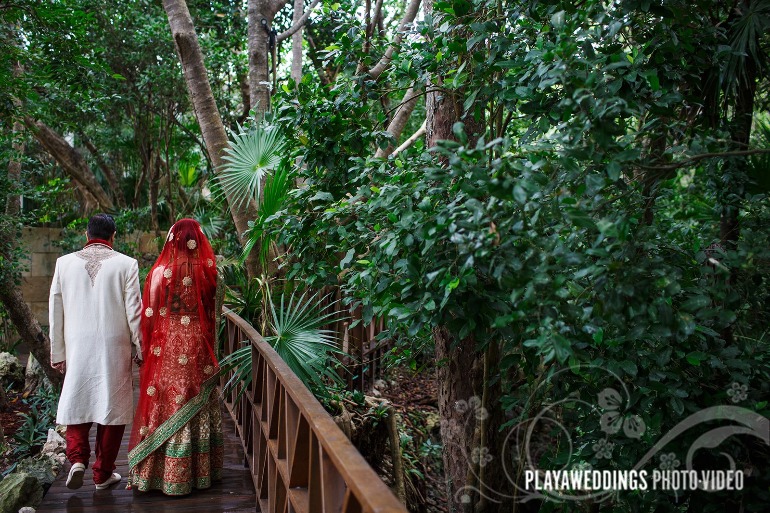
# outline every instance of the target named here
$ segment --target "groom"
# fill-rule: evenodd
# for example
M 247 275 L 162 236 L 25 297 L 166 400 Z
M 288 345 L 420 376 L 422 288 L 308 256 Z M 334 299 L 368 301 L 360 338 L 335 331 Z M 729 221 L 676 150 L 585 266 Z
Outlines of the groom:
M 133 402 L 131 357 L 133 345 L 137 364 L 141 364 L 141 343 L 140 318 L 141 302 L 137 261 L 112 249 L 116 231 L 115 221 L 108 214 L 97 214 L 88 221 L 87 242 L 82 250 L 63 256 L 57 260 L 49 297 L 49 316 L 52 366 L 65 374 L 56 422 L 66 426 L 67 457 L 72 464 L 65 486 L 73 490 L 82 486 L 84 474 L 90 458 L 89 432 L 93 422 L 97 423 L 96 440 L 96 458 L 93 467 L 93 478 L 97 489 L 105 489 L 121 480 L 120 474 L 113 472 L 125 427 L 132 420 Z

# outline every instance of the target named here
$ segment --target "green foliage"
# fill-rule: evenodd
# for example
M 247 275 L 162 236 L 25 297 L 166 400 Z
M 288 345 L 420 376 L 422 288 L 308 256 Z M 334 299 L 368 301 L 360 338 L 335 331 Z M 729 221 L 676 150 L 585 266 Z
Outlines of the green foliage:
M 251 130 L 241 128 L 240 132 L 235 135 L 222 159 L 227 162 L 218 175 L 218 179 L 224 192 L 236 206 L 241 206 L 250 201 L 259 201 L 264 179 L 278 168 L 285 157 L 285 142 L 277 130 L 269 126 L 261 126 Z
M 738 403 L 762 415 L 770 414 L 762 398 L 768 391 L 766 284 L 770 281 L 770 240 L 764 227 L 770 220 L 766 196 L 741 192 L 740 159 L 703 154 L 730 152 L 728 112 L 738 82 L 722 79 L 732 59 L 728 44 L 741 33 L 741 17 L 715 27 L 711 15 L 729 16 L 724 10 L 710 12 L 701 4 L 598 3 L 466 4 L 435 2 L 433 15 L 416 26 L 423 38 L 408 38 L 388 77 L 400 81 L 442 77 L 442 94 L 457 98 L 466 122 L 456 124 L 451 139 L 426 152 L 411 151 L 386 161 L 365 157 L 386 140 L 375 128 L 376 99 L 386 90 L 361 77 L 342 77 L 329 89 L 302 83 L 283 89 L 274 120 L 299 146 L 298 189 L 289 193 L 286 206 L 265 227 L 292 252 L 284 265 L 288 278 L 310 280 L 310 286 L 341 285 L 354 307 L 361 306 L 365 321 L 384 316 L 396 340 L 415 340 L 442 326 L 457 340 L 473 336 L 481 352 L 493 341 L 502 351 L 494 372 L 506 390 L 500 406 L 513 416 L 508 429 L 556 401 L 576 398 L 557 412 L 572 437 L 569 444 L 557 429 L 546 428 L 538 468 L 554 469 L 581 459 L 597 469 L 632 469 L 653 444 L 689 415 L 712 406 Z M 629 395 L 618 408 L 619 425 L 609 438 L 617 445 L 611 461 L 591 449 L 608 436 L 596 411 L 597 398 L 607 387 L 627 388 Z M 671 509 L 666 494 L 614 497 L 608 511 Z M 722 205 L 740 205 L 740 238 L 734 247 L 719 247 Z M 762 466 L 735 437 L 720 446 L 744 464 Z M 327 56 L 341 66 L 360 40 L 350 36 Z M 684 456 L 695 438 L 691 433 L 671 442 L 665 450 Z M 762 484 L 743 495 L 752 508 L 766 499 Z M 733 499 L 723 497 L 704 506 L 704 511 L 718 511 Z M 719 465 L 717 452 L 700 455 L 702 466 Z M 692 104 L 706 104 L 701 118 L 693 112 Z M 483 125 L 484 138 L 464 129 Z M 735 386 L 745 385 L 746 397 L 734 394 Z M 767 484 L 770 473 L 756 477 Z M 581 507 L 561 504 L 564 511 Z
M 341 351 L 334 331 L 324 327 L 341 319 L 334 309 L 335 302 L 326 303 L 326 299 L 316 294 L 311 295 L 306 292 L 299 296 L 295 291 L 287 298 L 285 293 L 281 295 L 279 304 L 273 301 L 269 292 L 261 288 L 258 293 L 249 294 L 248 297 L 254 297 L 258 294 L 269 310 L 268 331 L 270 335 L 264 337 L 294 373 L 315 393 L 322 396 L 327 394 L 326 387 L 339 388 L 343 383 L 332 361 L 335 355 L 345 354 Z M 252 359 L 251 346 L 247 344 L 221 360 L 220 366 L 227 371 L 233 370 L 233 374 L 226 385 L 225 390 L 239 389 L 241 394 L 251 380 Z M 241 290 L 241 307 L 246 311 L 246 297 Z
M 13 435 L 14 453 L 19 460 L 28 455 L 35 455 L 46 441 L 48 429 L 55 427 L 55 418 L 59 394 L 46 385 L 42 385 L 35 395 L 24 400 L 30 407 L 29 413 L 19 415 L 25 420 Z

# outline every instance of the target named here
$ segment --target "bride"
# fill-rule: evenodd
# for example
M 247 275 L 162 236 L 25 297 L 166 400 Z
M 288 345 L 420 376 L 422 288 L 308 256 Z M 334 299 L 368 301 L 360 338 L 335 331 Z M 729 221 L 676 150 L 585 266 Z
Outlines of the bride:
M 148 275 L 144 291 L 142 308 L 143 362 L 140 372 L 140 394 L 129 444 L 129 487 L 142 491 L 157 489 L 168 495 L 182 495 L 190 493 L 193 488 L 203 489 L 211 486 L 212 481 L 220 479 L 223 465 L 223 440 L 220 405 L 216 393 L 212 393 L 217 382 L 218 364 L 215 354 L 215 302 L 217 275 L 214 253 L 198 222 L 192 219 L 181 219 L 171 228 L 161 254 Z

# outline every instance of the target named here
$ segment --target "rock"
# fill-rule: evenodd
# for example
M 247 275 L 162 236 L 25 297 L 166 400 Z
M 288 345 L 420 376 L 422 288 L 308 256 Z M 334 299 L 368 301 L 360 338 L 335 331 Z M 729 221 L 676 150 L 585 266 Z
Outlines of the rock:
M 36 512 L 35 508 L 29 507 L 24 507 L 20 509 L 19 509 L 18 513 L 36 513 Z
M 373 388 L 370 392 L 370 395 L 374 397 L 379 398 L 383 395 L 381 393 L 377 388 Z
M 42 368 L 34 355 L 30 353 L 28 358 L 24 376 L 25 381 L 24 390 L 25 396 L 31 395 L 42 385 L 46 385 L 51 388 L 51 385 Z
M 7 352 L 2 352 L 0 355 L 0 378 L 6 385 L 10 382 L 14 382 L 21 383 L 24 378 L 22 368 L 18 358 Z
M 49 456 L 57 461 L 61 465 L 63 465 L 66 459 L 66 441 L 55 429 L 49 429 L 48 434 L 48 438 L 41 451 L 41 454 Z
M 35 457 L 28 457 L 18 462 L 16 471 L 33 476 L 41 485 L 46 490 L 54 481 L 63 465 L 56 459 L 52 456 L 42 454 Z
M 387 388 L 388 386 L 386 381 L 382 379 L 379 379 L 374 382 L 373 387 L 378 390 L 383 390 Z
M 41 503 L 43 495 L 43 488 L 34 476 L 24 473 L 20 473 L 14 472 L 6 477 L 0 484 L 0 513 L 15 513 L 23 507 L 28 506 L 36 507 Z

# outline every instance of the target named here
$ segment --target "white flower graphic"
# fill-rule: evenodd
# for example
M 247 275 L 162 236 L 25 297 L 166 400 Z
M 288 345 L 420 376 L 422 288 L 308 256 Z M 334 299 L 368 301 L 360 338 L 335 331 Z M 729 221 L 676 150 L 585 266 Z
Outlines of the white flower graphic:
M 671 470 L 675 469 L 680 466 L 680 461 L 676 457 L 675 453 L 671 452 L 672 453 L 662 454 L 660 456 L 660 463 L 659 468 L 662 470 Z
M 172 275 L 172 273 L 171 269 L 167 268 L 166 268 L 163 273 L 163 275 L 165 278 L 170 279 Z
M 195 249 L 197 246 L 197 244 L 195 240 L 191 239 L 187 241 L 187 247 L 191 250 Z
M 152 352 L 155 356 L 159 356 L 161 353 L 161 347 L 159 346 L 153 346 L 152 351 Z
M 212 267 L 214 264 L 213 260 L 209 258 L 208 260 L 207 258 L 207 265 L 208 267 Z
M 186 365 L 188 362 L 188 356 L 184 354 L 181 354 L 178 359 L 178 363 L 182 365 Z
M 149 308 L 146 308 L 145 313 L 146 317 L 152 317 L 154 313 L 154 311 L 151 307 L 147 307 Z
M 481 447 L 479 448 L 474 448 L 472 452 L 471 458 L 474 463 L 478 463 L 482 467 L 486 466 L 490 462 L 495 458 L 490 454 L 488 447 Z
M 181 324 L 185 326 L 188 326 L 190 323 L 190 317 L 188 316 L 182 316 L 180 320 Z
M 471 411 L 477 420 L 483 420 L 489 417 L 487 409 L 482 406 L 482 400 L 477 396 L 472 396 L 467 401 L 461 400 L 456 401 L 454 407 L 457 412 L 462 414 Z
M 605 439 L 601 439 L 596 443 L 592 445 L 593 450 L 596 454 L 597 458 L 602 459 L 611 459 L 613 450 L 615 444 L 610 442 Z
M 167 316 L 167 307 L 161 307 L 159 311 L 160 316 L 165 317 Z
M 143 436 L 147 434 L 148 432 L 148 427 L 146 426 L 142 426 L 139 431 L 141 436 Z
M 184 400 L 184 396 L 180 394 L 181 395 L 176 395 L 175 400 L 176 404 L 181 404 Z
M 193 281 L 191 277 L 189 276 L 185 276 L 183 279 L 183 285 L 187 287 L 193 286 L 192 285 Z
M 747 398 L 748 387 L 744 384 L 733 382 L 731 386 L 727 391 L 727 395 L 730 397 L 732 402 L 735 403 L 741 402 Z
M 606 388 L 598 394 L 598 400 L 600 407 L 607 411 L 600 417 L 600 426 L 601 430 L 608 434 L 615 434 L 622 428 L 625 435 L 630 438 L 640 438 L 647 428 L 642 418 L 637 415 L 622 415 L 620 411 L 622 400 L 620 394 L 615 390 L 611 388 Z
M 204 372 L 206 375 L 210 375 L 213 371 L 213 367 L 210 365 L 208 365 L 204 367 Z
M 147 395 L 150 396 L 154 396 L 157 390 L 156 389 L 154 386 L 149 386 L 146 391 Z

